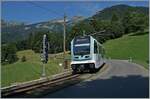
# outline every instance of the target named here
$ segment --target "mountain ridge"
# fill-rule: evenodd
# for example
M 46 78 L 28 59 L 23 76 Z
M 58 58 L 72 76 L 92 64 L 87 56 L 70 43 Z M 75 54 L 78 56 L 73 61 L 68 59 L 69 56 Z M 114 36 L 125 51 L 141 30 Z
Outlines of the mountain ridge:
M 23 24 L 19 25 L 9 26 L 10 27 L 3 25 L 5 24 L 3 20 L 2 23 L 2 43 L 5 43 L 19 40 L 26 39 L 29 35 L 32 32 L 37 33 L 35 32 L 46 31 L 60 33 L 64 32 L 63 31 L 63 23 L 62 25 L 63 20 L 61 19 L 57 19 L 59 20 L 52 20 L 41 22 L 36 23 L 32 24 L 27 24 L 29 25 Z M 69 32 L 69 31 L 73 26 L 81 21 L 83 21 L 87 20 L 91 18 L 94 18 L 104 20 L 110 20 L 112 16 L 114 13 L 117 14 L 118 17 L 121 18 L 125 15 L 125 12 L 135 13 L 144 14 L 148 15 L 148 11 L 149 11 L 148 7 L 143 7 L 135 6 L 137 7 L 126 5 L 121 4 L 119 5 L 115 5 L 110 7 L 104 8 L 105 9 L 99 11 L 92 16 L 87 18 L 86 18 L 82 16 L 76 16 L 72 17 L 69 21 L 68 19 L 66 23 L 67 25 L 67 32 Z

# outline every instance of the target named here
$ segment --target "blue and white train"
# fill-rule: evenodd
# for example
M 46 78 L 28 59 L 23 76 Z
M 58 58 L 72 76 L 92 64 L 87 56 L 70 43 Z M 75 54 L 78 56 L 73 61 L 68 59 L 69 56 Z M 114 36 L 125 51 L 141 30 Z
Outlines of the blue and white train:
M 71 42 L 71 67 L 73 71 L 73 72 L 77 73 L 75 72 L 81 72 L 86 71 L 93 72 L 102 66 L 105 62 L 105 52 L 103 46 L 95 39 L 91 36 L 77 36 L 79 37 L 75 37 Z

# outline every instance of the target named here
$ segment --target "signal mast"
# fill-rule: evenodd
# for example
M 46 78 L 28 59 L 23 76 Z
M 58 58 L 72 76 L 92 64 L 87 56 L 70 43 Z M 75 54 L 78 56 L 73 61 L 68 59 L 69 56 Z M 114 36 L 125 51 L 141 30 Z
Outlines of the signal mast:
M 48 38 L 46 34 L 43 35 L 42 49 L 42 55 L 41 60 L 43 64 L 42 69 L 42 77 L 45 77 L 46 76 L 45 65 L 48 61 L 48 53 L 49 47 Z

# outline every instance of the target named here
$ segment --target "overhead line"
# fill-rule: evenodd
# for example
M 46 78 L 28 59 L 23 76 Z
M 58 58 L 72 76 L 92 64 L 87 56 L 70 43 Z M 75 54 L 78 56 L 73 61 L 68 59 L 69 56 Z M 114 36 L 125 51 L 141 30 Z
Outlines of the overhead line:
M 102 31 L 96 32 L 92 34 L 90 34 L 87 36 L 99 34 L 100 35 L 104 35 L 99 33 L 102 33 L 106 31 L 104 30 Z
M 55 15 L 59 15 L 63 16 L 63 14 L 57 12 L 51 9 L 49 9 L 45 7 L 39 5 L 31 1 L 29 1 L 27 2 L 35 6 L 45 10 L 46 11 L 51 12 L 49 13 L 54 13 Z

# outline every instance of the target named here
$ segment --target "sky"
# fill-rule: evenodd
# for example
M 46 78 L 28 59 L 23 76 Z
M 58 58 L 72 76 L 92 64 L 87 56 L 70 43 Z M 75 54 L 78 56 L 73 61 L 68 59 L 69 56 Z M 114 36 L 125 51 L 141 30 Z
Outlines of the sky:
M 110 7 L 114 5 L 122 4 L 126 4 L 132 6 L 141 6 L 148 7 L 149 5 L 149 4 L 148 0 L 144 1 L 127 1 L 123 0 L 125 1 L 3 1 L 1 5 L 2 9 L 1 11 L 2 19 L 6 20 L 7 21 L 11 21 L 24 22 L 28 24 L 30 23 L 34 23 L 56 19 L 62 19 L 64 14 L 64 12 L 67 16 L 67 18 L 71 18 L 74 16 L 80 16 L 89 17 L 95 14 L 96 12 L 101 10 L 107 7 Z

